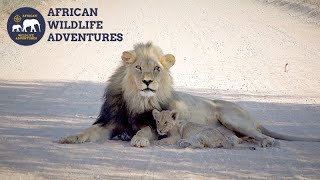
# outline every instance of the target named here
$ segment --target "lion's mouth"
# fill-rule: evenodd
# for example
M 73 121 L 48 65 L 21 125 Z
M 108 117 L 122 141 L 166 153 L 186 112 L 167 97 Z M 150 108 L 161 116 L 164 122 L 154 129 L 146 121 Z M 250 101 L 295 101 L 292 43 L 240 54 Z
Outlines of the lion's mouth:
M 140 91 L 140 95 L 144 97 L 149 97 L 147 98 L 153 97 L 156 93 L 156 91 L 152 89 L 148 88 L 146 88 Z
M 148 91 L 155 92 L 155 90 L 148 88 L 146 88 L 141 91 Z
M 166 135 L 166 133 L 160 132 L 158 130 L 158 134 L 162 136 L 165 135 Z

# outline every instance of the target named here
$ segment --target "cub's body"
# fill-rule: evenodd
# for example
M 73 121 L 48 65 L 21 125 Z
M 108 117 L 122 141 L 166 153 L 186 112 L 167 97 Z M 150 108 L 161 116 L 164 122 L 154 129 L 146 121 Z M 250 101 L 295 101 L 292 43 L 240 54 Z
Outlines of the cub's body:
M 215 128 L 210 127 L 192 122 L 184 120 L 178 119 L 178 113 L 174 111 L 161 111 L 153 110 L 153 115 L 157 123 L 157 130 L 160 135 L 168 134 L 168 137 L 155 142 L 155 144 L 162 145 L 176 144 L 181 147 L 204 148 L 204 147 L 215 148 L 221 147 L 226 148 L 231 148 L 236 146 L 242 141 L 234 133 L 223 126 L 222 125 Z

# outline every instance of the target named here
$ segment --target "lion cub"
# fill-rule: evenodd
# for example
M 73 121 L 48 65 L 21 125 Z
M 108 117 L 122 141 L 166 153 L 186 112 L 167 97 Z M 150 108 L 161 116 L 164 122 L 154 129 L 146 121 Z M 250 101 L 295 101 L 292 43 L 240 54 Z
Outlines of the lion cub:
M 161 145 L 165 145 L 176 144 L 180 147 L 205 148 L 203 147 L 216 148 L 220 147 L 227 148 L 231 148 L 237 146 L 242 140 L 236 136 L 233 132 L 222 126 L 216 128 L 212 128 L 184 120 L 178 119 L 178 112 L 174 110 L 172 111 L 159 111 L 155 109 L 152 112 L 153 116 L 156 121 L 158 135 L 168 135 L 168 137 L 158 141 L 154 141 L 154 144 Z

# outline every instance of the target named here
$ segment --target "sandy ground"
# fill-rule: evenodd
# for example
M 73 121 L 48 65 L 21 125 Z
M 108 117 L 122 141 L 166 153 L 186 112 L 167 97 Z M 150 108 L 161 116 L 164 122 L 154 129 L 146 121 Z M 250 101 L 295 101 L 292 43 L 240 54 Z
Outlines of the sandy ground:
M 174 146 L 170 147 L 151 147 L 142 149 L 131 147 L 127 142 L 103 140 L 98 142 L 74 145 L 63 145 L 53 142 L 62 136 L 78 132 L 91 124 L 99 113 L 105 82 L 119 64 L 122 51 L 131 49 L 134 43 L 151 40 L 160 46 L 165 52 L 175 54 L 177 61 L 172 70 L 176 89 L 214 99 L 228 100 L 241 104 L 268 127 L 276 131 L 311 137 L 320 137 L 320 30 L 317 18 L 303 13 L 298 9 L 250 0 L 180 1 L 117 1 L 99 1 L 73 1 L 61 3 L 53 7 L 99 7 L 99 18 L 105 22 L 103 32 L 122 32 L 125 36 L 124 42 L 58 43 L 45 42 L 51 30 L 47 29 L 44 39 L 31 47 L 22 47 L 13 43 L 6 34 L 3 21 L 1 25 L 0 64 L 0 179 L 214 179 L 239 179 L 247 178 L 260 179 L 273 178 L 320 179 L 320 143 L 281 141 L 280 147 L 264 149 L 259 148 L 255 151 L 245 150 L 206 149 L 199 150 L 178 149 Z M 41 7 L 41 12 L 45 15 L 49 10 Z

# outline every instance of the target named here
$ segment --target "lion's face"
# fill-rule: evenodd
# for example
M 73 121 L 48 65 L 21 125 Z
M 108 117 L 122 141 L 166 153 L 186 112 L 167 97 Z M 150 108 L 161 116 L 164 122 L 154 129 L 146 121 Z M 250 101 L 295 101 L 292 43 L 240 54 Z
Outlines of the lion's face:
M 155 95 L 159 88 L 159 81 L 160 83 L 162 78 L 163 79 L 166 72 L 157 60 L 148 60 L 148 61 L 138 58 L 135 63 L 130 66 L 130 73 L 132 76 L 137 87 L 140 92 L 141 96 L 150 97 Z
M 170 54 L 163 55 L 161 49 L 159 49 L 155 46 L 148 47 L 140 48 L 136 48 L 132 51 L 127 51 L 123 52 L 122 59 L 126 63 L 127 73 L 127 83 L 130 83 L 130 85 L 135 87 L 140 95 L 144 97 L 151 97 L 156 96 L 157 92 L 161 90 L 160 86 L 163 85 L 168 84 L 168 78 L 171 82 L 171 78 L 168 71 L 170 67 L 174 64 L 175 60 L 174 56 Z
M 159 112 L 158 110 L 154 109 L 152 112 L 153 116 L 156 121 L 157 131 L 159 135 L 164 135 L 168 133 L 175 125 L 176 124 L 177 112 L 175 111 L 163 111 Z

